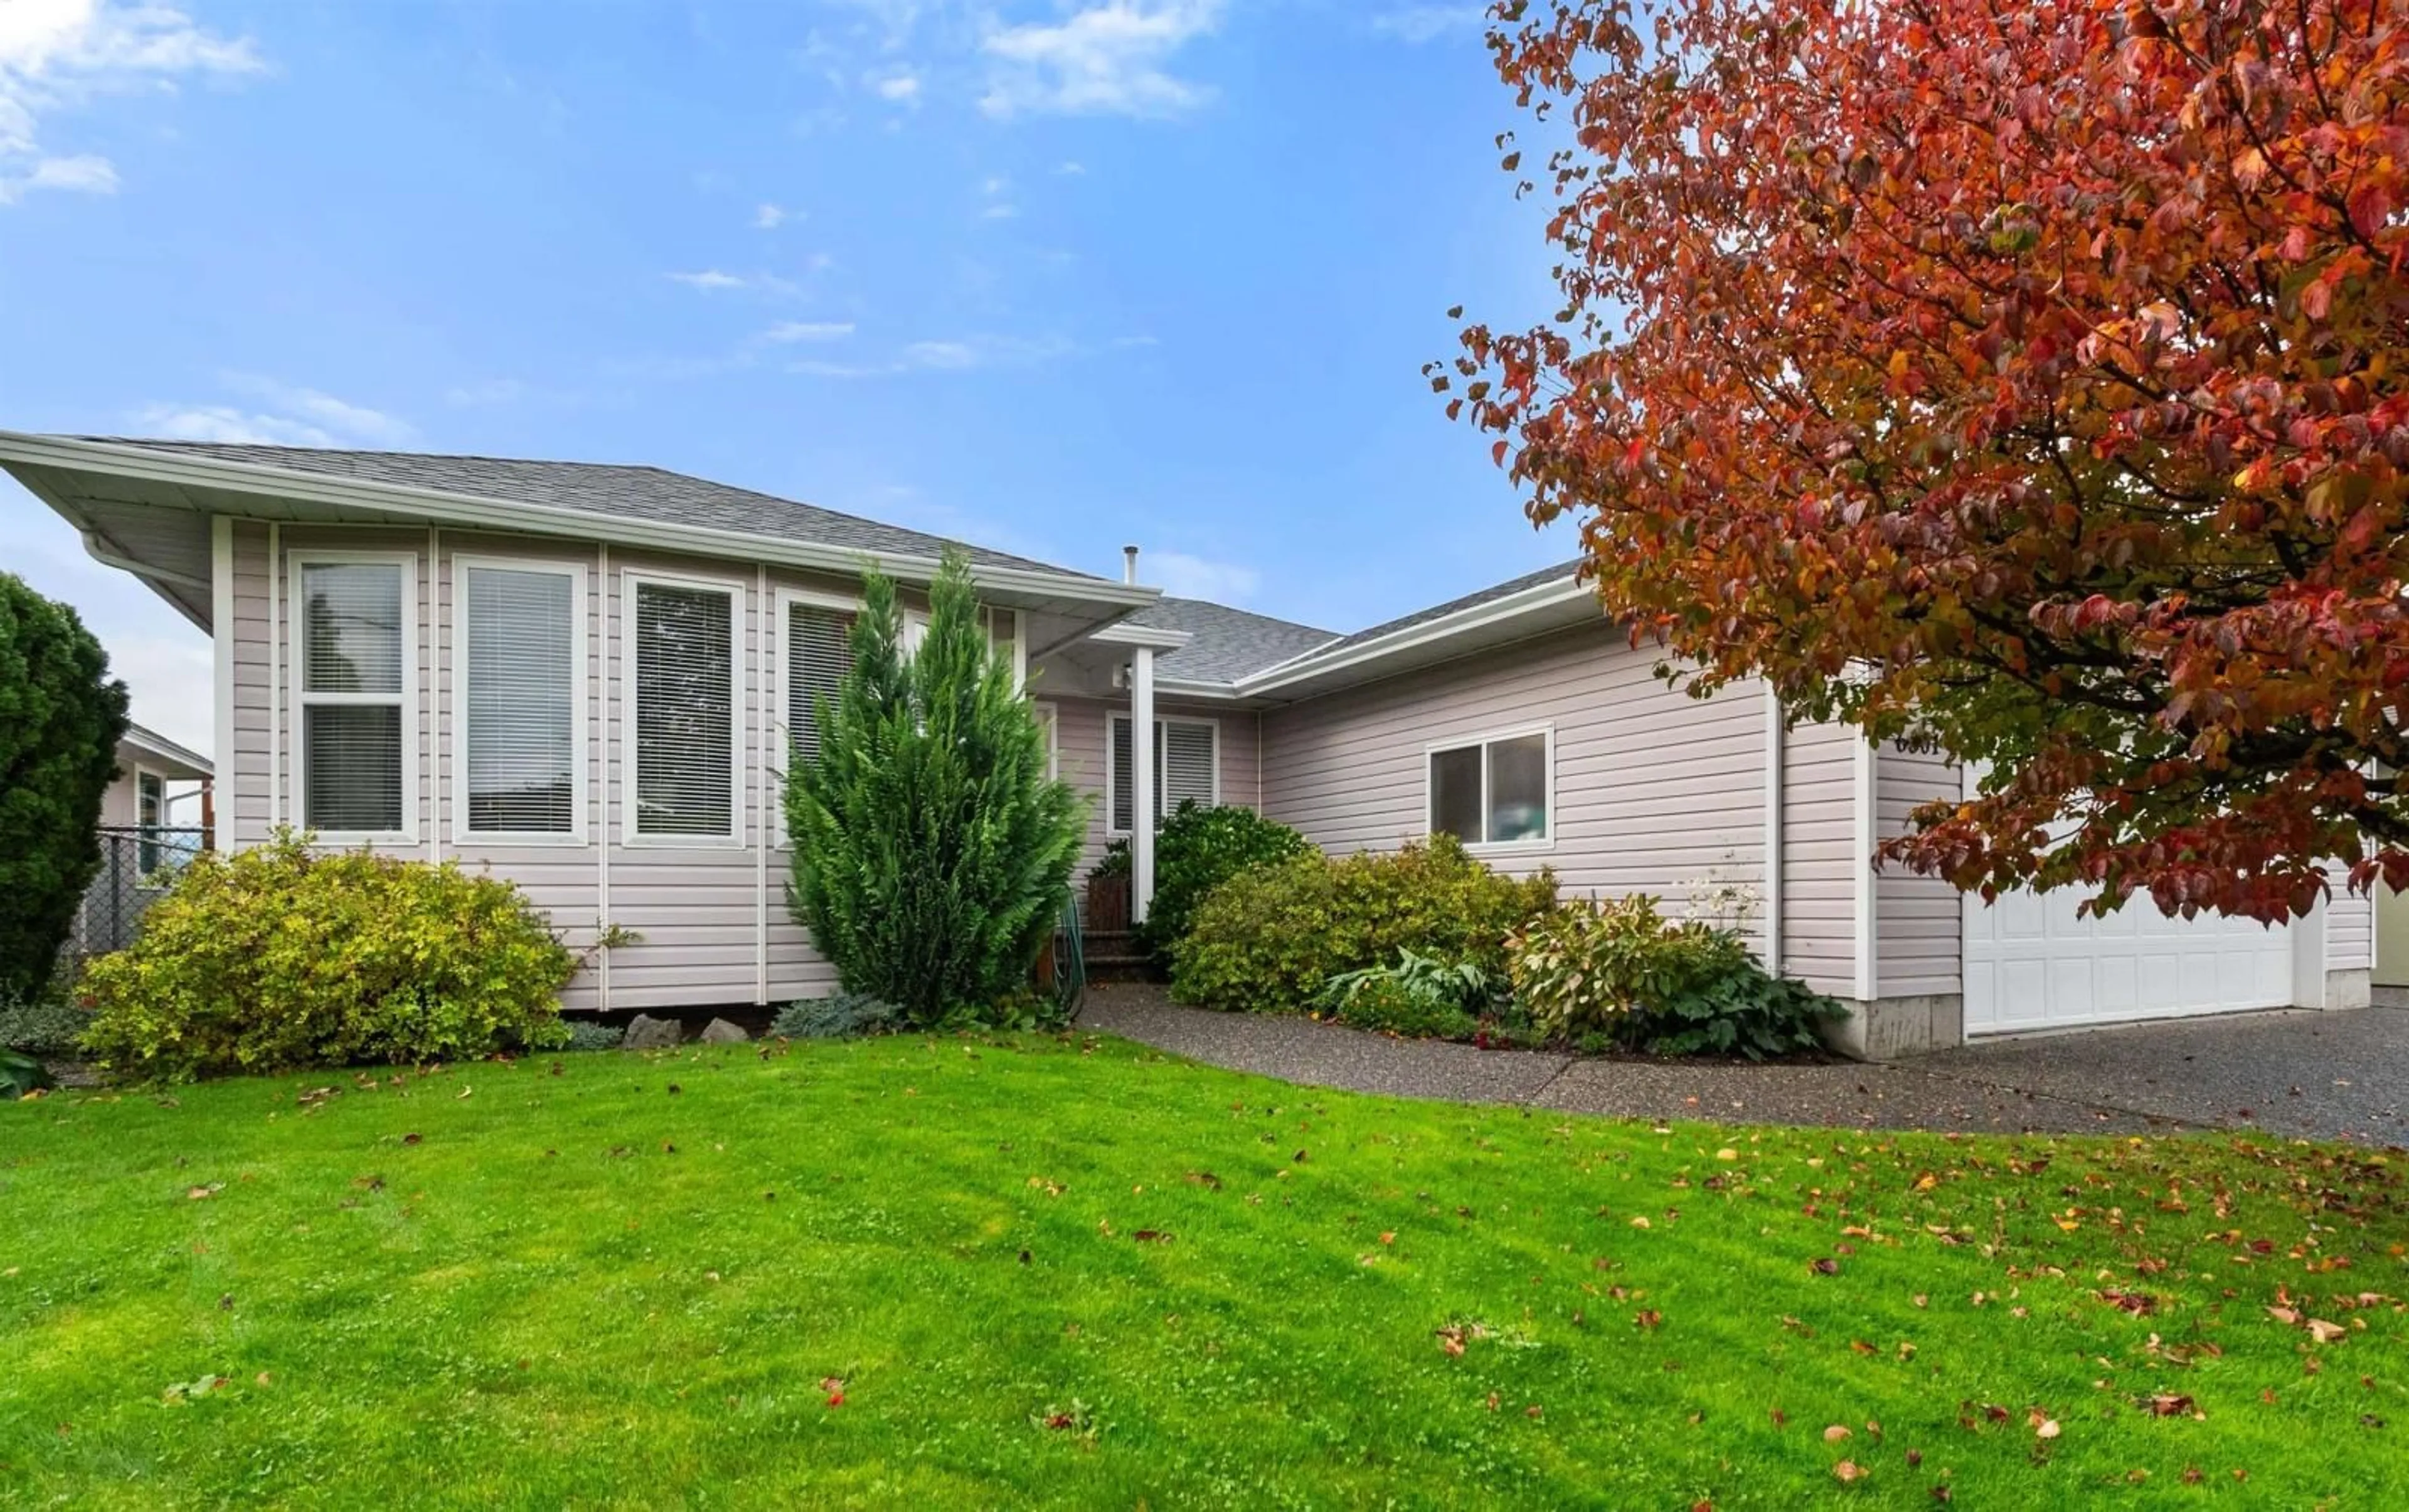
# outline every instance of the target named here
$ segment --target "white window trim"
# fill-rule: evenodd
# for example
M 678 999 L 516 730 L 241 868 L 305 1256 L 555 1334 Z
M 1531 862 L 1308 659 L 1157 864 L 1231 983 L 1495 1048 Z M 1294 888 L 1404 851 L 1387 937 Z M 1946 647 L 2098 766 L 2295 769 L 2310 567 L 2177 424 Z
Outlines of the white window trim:
M 1046 733 L 1046 780 L 1060 781 L 1060 724 L 1059 705 L 1049 700 L 1031 700 L 1031 705 L 1035 717 Z
M 789 609 L 800 605 L 858 616 L 864 607 L 859 597 L 823 589 L 780 586 L 773 590 L 772 659 L 765 676 L 765 718 L 772 729 L 770 770 L 779 796 L 779 821 L 774 827 L 773 848 L 791 849 L 792 840 L 783 820 L 783 798 L 791 751 L 791 731 L 787 721 Z
M 744 778 L 745 756 L 748 584 L 743 580 L 647 569 L 623 568 L 621 588 L 619 729 L 615 732 L 622 767 L 619 842 L 623 847 L 652 849 L 744 849 L 748 814 Z M 723 834 L 642 835 L 638 828 L 640 778 L 637 756 L 639 656 L 637 639 L 639 586 L 645 583 L 723 592 L 729 596 L 731 651 L 730 719 L 730 830 Z
M 294 548 L 286 551 L 285 597 L 288 694 L 292 703 L 288 769 L 294 787 L 288 811 L 298 824 L 307 824 L 306 709 L 311 704 L 382 706 L 399 699 L 401 826 L 391 831 L 312 831 L 319 842 L 338 846 L 417 844 L 419 841 L 419 720 L 421 701 L 418 619 L 419 556 L 416 552 Z M 307 692 L 304 570 L 313 565 L 392 565 L 401 569 L 399 645 L 402 686 L 397 695 Z
M 1538 735 L 1545 736 L 1546 831 L 1540 838 L 1504 842 L 1464 842 L 1467 854 L 1482 857 L 1544 854 L 1553 850 L 1556 842 L 1557 776 L 1553 725 L 1550 723 L 1479 732 L 1425 743 L 1421 759 L 1423 784 L 1422 805 L 1424 836 L 1434 836 L 1432 757 L 1438 753 L 1479 747 L 1482 750 L 1480 811 L 1485 828 L 1490 807 L 1490 760 L 1486 747 L 1495 742 Z
M 453 632 L 452 665 L 452 837 L 455 845 L 582 847 L 587 843 L 590 667 L 588 663 L 588 564 L 563 559 L 454 553 L 451 559 L 450 600 Z M 468 611 L 467 573 L 475 569 L 549 573 L 569 578 L 571 583 L 571 634 L 573 760 L 572 828 L 567 831 L 479 831 L 471 828 L 469 781 L 469 703 L 470 617 Z
M 1124 712 L 1109 713 L 1104 724 L 1103 760 L 1104 782 L 1104 815 L 1106 838 L 1127 838 L 1132 831 L 1113 827 L 1112 820 L 1117 809 L 1117 789 L 1112 748 L 1115 725 L 1130 723 L 1133 715 Z M 1155 721 L 1158 726 L 1186 725 L 1205 727 L 1212 731 L 1213 746 L 1212 772 L 1213 780 L 1211 807 L 1221 803 L 1221 774 L 1219 720 L 1212 717 L 1158 714 Z M 1155 795 L 1158 805 L 1165 803 L 1164 785 L 1158 781 Z M 1140 754 L 1132 738 L 1132 761 L 1140 760 Z M 1168 811 L 1158 818 L 1168 818 Z

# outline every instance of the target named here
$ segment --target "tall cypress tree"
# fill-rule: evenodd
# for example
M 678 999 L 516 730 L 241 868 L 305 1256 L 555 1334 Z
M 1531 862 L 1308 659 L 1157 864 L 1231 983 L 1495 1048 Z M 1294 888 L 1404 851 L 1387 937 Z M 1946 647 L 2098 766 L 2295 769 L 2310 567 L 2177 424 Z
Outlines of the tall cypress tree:
M 915 655 L 904 655 L 895 583 L 874 571 L 865 574 L 862 610 L 848 634 L 852 664 L 835 699 L 819 701 L 817 754 L 794 753 L 785 802 L 794 857 L 788 904 L 848 988 L 891 1001 L 923 1023 L 959 1008 L 981 1009 L 1022 984 L 1060 915 L 1086 824 L 1085 801 L 1066 785 L 1047 778 L 1045 737 L 1003 655 L 985 635 L 966 554 L 950 549 L 931 587 L 930 623 Z
M 82 894 L 101 864 L 96 828 L 103 795 L 116 773 L 116 745 L 127 727 L 128 694 L 123 683 L 108 678 L 107 654 L 70 607 L 44 598 L 13 574 L 0 570 L 0 998 L 35 996 L 50 980 Z

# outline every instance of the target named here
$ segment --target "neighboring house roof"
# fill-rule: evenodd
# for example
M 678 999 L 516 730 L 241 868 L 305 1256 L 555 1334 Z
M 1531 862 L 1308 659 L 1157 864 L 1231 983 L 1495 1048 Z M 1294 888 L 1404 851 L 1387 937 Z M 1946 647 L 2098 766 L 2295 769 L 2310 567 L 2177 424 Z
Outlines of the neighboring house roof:
M 1163 676 L 1184 683 L 1232 684 L 1244 674 L 1290 659 L 1338 639 L 1334 632 L 1203 600 L 1165 597 L 1130 617 L 1128 624 L 1186 632 L 1190 638 L 1186 645 L 1157 659 Z
M 137 724 L 130 724 L 120 742 L 121 747 L 130 747 L 137 756 L 150 758 L 145 765 L 155 768 L 178 769 L 162 770 L 162 775 L 183 780 L 208 779 L 212 775 L 213 768 L 209 759 Z
M 963 544 L 974 562 L 1102 581 L 1089 574 L 807 504 L 648 466 L 87 436 L 74 439 L 220 459 L 224 461 L 549 508 L 750 533 L 872 553 L 933 556 L 947 543 Z

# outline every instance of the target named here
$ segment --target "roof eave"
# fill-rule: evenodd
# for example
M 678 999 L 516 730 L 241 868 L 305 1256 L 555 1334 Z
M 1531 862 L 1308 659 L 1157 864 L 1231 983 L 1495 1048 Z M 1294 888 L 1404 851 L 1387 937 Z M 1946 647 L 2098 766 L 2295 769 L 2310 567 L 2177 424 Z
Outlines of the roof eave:
M 1593 590 L 1569 570 L 1562 577 L 1334 651 L 1326 646 L 1237 679 L 1232 689 L 1239 697 L 1262 697 L 1342 673 L 1361 671 L 1363 677 L 1343 679 L 1349 683 L 1379 676 L 1382 664 L 1479 631 L 1503 629 L 1521 620 L 1544 618 L 1572 603 L 1593 597 Z
M 619 544 L 851 573 L 867 562 L 903 581 L 927 582 L 939 570 L 937 557 L 879 552 L 426 489 L 91 441 L 0 430 L 0 462 L 102 472 L 178 485 L 267 494 L 337 507 L 404 512 L 450 524 L 606 540 Z M 974 562 L 972 577 L 981 588 L 1120 608 L 1144 607 L 1161 597 L 1159 588 Z

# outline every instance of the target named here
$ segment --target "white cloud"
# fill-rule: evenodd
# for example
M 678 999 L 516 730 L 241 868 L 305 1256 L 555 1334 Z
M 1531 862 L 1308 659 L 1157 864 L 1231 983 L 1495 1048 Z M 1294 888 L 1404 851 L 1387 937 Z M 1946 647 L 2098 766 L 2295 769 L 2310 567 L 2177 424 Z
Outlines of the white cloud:
M 228 373 L 220 376 L 228 388 L 270 406 L 272 410 L 322 428 L 338 437 L 391 447 L 406 445 L 415 439 L 416 429 L 407 422 L 370 408 L 353 404 L 318 391 L 251 374 Z
M 224 387 L 252 401 L 252 405 L 208 404 L 153 404 L 137 412 L 137 419 L 147 432 L 165 439 L 238 444 L 395 449 L 415 442 L 416 428 L 397 417 L 314 390 L 254 375 L 226 372 L 219 377 Z
M 1409 44 L 1421 44 L 1450 34 L 1484 30 L 1489 21 L 1489 7 L 1483 4 L 1414 5 L 1376 16 L 1371 22 L 1372 30 Z
M 1082 163 L 1075 160 L 1067 160 L 1058 165 L 1054 171 L 1059 176 L 1074 177 L 1085 175 L 1088 170 Z
M 1242 604 L 1259 590 L 1261 579 L 1257 569 L 1239 564 L 1219 562 L 1175 551 L 1154 551 L 1142 554 L 1140 560 L 1141 577 L 1161 587 L 1167 595 L 1182 598 L 1203 598 L 1229 604 Z
M 768 202 L 757 206 L 753 222 L 755 228 L 762 230 L 772 230 L 790 222 L 798 222 L 804 219 L 804 211 Z
M 25 189 L 51 189 L 104 194 L 114 194 L 120 184 L 114 165 L 107 158 L 91 154 L 80 154 L 71 157 L 42 159 L 36 163 L 32 172 L 23 181 Z
M 669 280 L 703 293 L 743 291 L 781 296 L 792 295 L 800 291 L 792 281 L 766 273 L 738 275 L 713 267 L 695 271 L 675 271 L 663 275 Z
M 118 187 L 117 170 L 108 159 L 89 152 L 52 157 L 42 146 L 41 130 L 45 119 L 80 107 L 100 95 L 162 86 L 170 88 L 180 76 L 258 73 L 265 65 L 249 39 L 227 39 L 204 31 L 181 11 L 165 3 L 123 4 L 118 0 L 0 0 L 0 206 L 39 189 L 107 194 Z
M 323 429 L 288 417 L 246 411 L 231 406 L 187 406 L 151 405 L 137 413 L 145 431 L 161 439 L 230 444 L 253 444 L 316 447 L 336 447 L 339 439 Z
M 916 373 L 965 373 L 983 368 L 1032 367 L 1074 353 L 1077 349 L 1071 341 L 1057 335 L 1038 338 L 974 336 L 960 338 L 927 339 L 908 343 L 885 361 L 847 363 L 811 359 L 792 363 L 786 370 L 800 375 L 836 379 L 861 379 L 900 376 Z
M 997 203 L 986 207 L 981 213 L 982 219 L 997 221 L 1013 219 L 1018 217 L 1019 211 L 1017 206 L 1008 203 Z
M 897 71 L 875 77 L 870 80 L 870 86 L 880 98 L 893 104 L 916 108 L 920 101 L 923 83 L 917 75 L 909 71 Z
M 704 292 L 738 289 L 745 286 L 746 281 L 743 278 L 713 268 L 690 272 L 672 272 L 666 275 L 670 280 Z
M 981 46 L 995 64 L 981 108 L 992 117 L 1006 118 L 1024 113 L 1094 114 L 1165 117 L 1182 113 L 1210 97 L 1210 89 L 1172 76 L 1165 67 L 1183 45 L 1215 27 L 1221 0 L 1104 0 L 1052 24 L 1035 22 L 989 30 Z
M 789 321 L 776 324 L 762 333 L 760 339 L 770 343 L 784 344 L 837 340 L 851 336 L 857 327 L 850 322 L 810 322 Z

